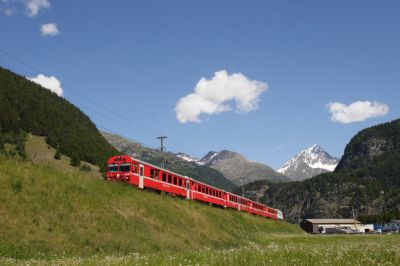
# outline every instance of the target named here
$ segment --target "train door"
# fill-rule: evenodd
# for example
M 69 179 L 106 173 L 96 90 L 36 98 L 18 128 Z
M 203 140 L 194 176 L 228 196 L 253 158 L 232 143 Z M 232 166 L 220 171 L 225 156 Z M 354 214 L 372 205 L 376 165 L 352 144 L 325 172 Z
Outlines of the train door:
M 189 199 L 190 199 L 190 181 L 188 180 L 186 180 L 186 198 Z
M 143 190 L 144 186 L 144 166 L 141 164 L 140 163 L 139 170 L 139 188 L 142 188 Z

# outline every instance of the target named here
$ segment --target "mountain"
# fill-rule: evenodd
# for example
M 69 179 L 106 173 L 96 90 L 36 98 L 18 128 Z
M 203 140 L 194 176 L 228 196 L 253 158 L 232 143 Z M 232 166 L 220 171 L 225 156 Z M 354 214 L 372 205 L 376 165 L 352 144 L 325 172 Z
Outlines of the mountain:
M 117 150 L 110 145 L 99 132 L 96 127 L 87 116 L 76 107 L 65 99 L 33 82 L 6 69 L 0 67 L 0 151 L 4 143 L 15 144 L 21 157 L 25 158 L 24 145 L 26 138 L 26 133 L 31 133 L 34 135 L 46 137 L 47 144 L 57 149 L 62 153 L 74 158 L 77 161 L 83 160 L 96 165 L 104 171 L 104 165 L 108 157 L 117 153 Z
M 200 181 L 217 187 L 229 191 L 235 190 L 236 186 L 222 174 L 216 170 L 207 166 L 199 165 L 196 160 L 196 159 L 186 154 L 182 153 L 174 154 L 176 153 L 165 152 L 161 153 L 159 150 L 146 147 L 136 142 L 124 138 L 117 135 L 105 132 L 101 132 L 104 137 L 117 149 L 122 153 L 131 155 L 137 158 L 155 165 L 160 165 L 163 157 L 167 168 L 177 173 L 188 176 Z
M 344 154 L 334 172 L 321 174 L 301 182 L 294 182 L 282 184 L 274 184 L 263 181 L 254 182 L 245 186 L 246 195 L 283 210 L 290 221 L 296 222 L 301 218 L 351 218 L 353 211 L 358 218 L 363 221 L 381 222 L 384 217 L 395 217 L 400 219 L 400 118 L 393 121 L 362 130 L 354 136 L 346 146 Z
M 185 161 L 189 162 L 193 162 L 197 164 L 202 165 L 200 162 L 201 161 L 197 158 L 193 157 L 192 156 L 185 153 L 180 153 L 182 152 L 174 154 L 177 155 L 175 156 Z
M 248 160 L 243 156 L 238 153 L 226 150 L 218 152 L 209 152 L 202 158 L 200 162 L 202 165 L 210 167 L 219 171 L 227 178 L 237 186 L 243 185 L 242 184 L 241 178 L 245 178 L 243 183 L 248 183 L 257 180 L 266 180 L 277 183 L 282 182 L 287 182 L 291 180 L 283 175 L 277 172 L 270 167 L 266 165 L 257 162 L 253 162 Z
M 218 152 L 212 151 L 208 152 L 199 162 L 199 164 L 204 165 L 208 164 L 214 157 L 218 155 Z
M 339 159 L 333 157 L 320 147 L 316 144 L 312 146 L 303 150 L 286 163 L 279 169 L 276 171 L 288 177 L 294 181 L 301 181 L 312 177 L 319 174 L 326 172 L 332 172 L 335 168 L 339 161 Z

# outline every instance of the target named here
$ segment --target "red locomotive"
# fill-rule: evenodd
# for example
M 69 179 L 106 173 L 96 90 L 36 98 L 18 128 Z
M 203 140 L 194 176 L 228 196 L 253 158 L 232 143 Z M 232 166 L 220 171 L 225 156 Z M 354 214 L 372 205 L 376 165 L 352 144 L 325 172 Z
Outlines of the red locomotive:
M 283 216 L 281 211 L 253 201 L 251 200 L 206 184 L 193 179 L 156 166 L 142 161 L 126 155 L 113 156 L 108 159 L 107 165 L 106 176 L 107 180 L 121 181 L 129 183 L 140 188 L 150 188 L 159 191 L 163 191 L 177 196 L 184 197 L 189 200 L 195 200 L 220 206 L 226 208 L 230 208 L 277 220 L 278 219 L 283 220 Z

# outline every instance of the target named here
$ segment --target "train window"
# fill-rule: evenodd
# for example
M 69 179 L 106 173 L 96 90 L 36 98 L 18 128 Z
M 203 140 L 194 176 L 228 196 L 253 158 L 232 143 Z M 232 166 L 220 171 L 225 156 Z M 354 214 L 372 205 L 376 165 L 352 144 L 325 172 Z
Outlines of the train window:
M 176 185 L 177 185 L 177 178 L 175 175 L 173 178 L 173 184 Z
M 168 175 L 168 183 L 172 183 L 172 176 L 170 175 Z
M 117 172 L 118 170 L 118 164 L 109 164 L 108 167 L 108 171 L 111 172 Z
M 130 165 L 129 163 L 127 164 L 120 164 L 120 172 L 130 172 Z
M 166 173 L 162 173 L 162 181 L 165 182 L 166 182 Z
M 178 178 L 178 184 L 181 188 L 182 186 L 182 179 L 180 178 Z
M 159 177 L 159 170 L 155 170 L 155 177 L 158 181 Z
M 150 169 L 150 177 L 153 178 L 154 178 L 154 169 Z
M 142 166 L 140 166 L 140 176 L 143 176 L 144 172 L 144 167 Z

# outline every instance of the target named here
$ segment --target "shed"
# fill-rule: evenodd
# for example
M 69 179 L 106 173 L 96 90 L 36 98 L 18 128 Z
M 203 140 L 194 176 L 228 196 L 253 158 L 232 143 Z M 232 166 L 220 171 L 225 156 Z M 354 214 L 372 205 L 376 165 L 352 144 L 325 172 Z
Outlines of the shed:
M 325 233 L 327 228 L 346 229 L 346 231 L 351 233 L 355 233 L 359 231 L 358 229 L 362 226 L 362 222 L 352 219 L 305 219 L 300 223 L 300 227 L 304 230 L 309 233 Z M 328 230 L 328 232 L 332 231 L 333 230 Z

